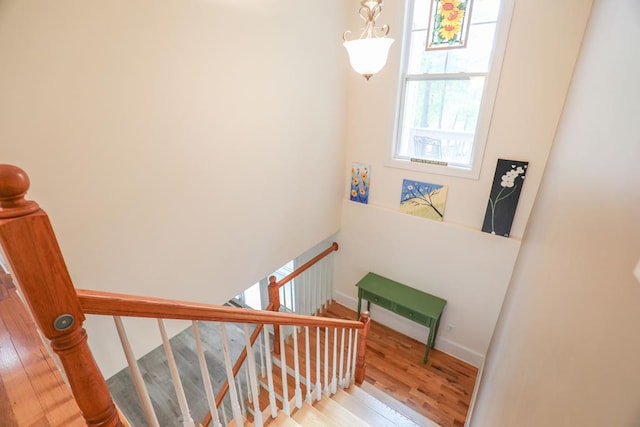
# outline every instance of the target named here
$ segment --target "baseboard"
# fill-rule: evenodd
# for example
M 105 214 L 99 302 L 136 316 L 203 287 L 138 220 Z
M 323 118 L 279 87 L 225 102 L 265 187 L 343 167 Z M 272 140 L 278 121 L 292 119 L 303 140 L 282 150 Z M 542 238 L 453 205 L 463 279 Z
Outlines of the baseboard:
M 385 325 L 403 334 L 422 342 L 426 341 L 428 328 L 417 324 L 379 306 L 375 306 L 375 310 L 372 314 L 372 318 L 376 321 Z M 484 355 L 470 349 L 449 339 L 441 337 L 439 333 L 435 347 L 439 350 L 476 367 L 481 367 L 484 361 Z M 335 300 L 339 303 L 354 310 L 357 310 L 357 298 L 335 291 Z
M 468 409 L 464 427 L 468 427 L 470 426 L 475 407 L 475 405 L 481 382 L 484 371 L 484 362 L 479 368 L 475 383 L 474 388 L 471 399 L 469 409 Z

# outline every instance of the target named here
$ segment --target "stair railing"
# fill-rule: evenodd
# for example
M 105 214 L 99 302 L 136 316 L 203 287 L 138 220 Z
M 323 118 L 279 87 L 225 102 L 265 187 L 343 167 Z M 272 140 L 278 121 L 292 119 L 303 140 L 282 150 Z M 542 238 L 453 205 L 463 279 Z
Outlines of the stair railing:
M 324 380 L 316 394 L 318 401 L 321 396 L 320 389 L 324 395 L 335 394 L 338 380 L 343 387 L 348 387 L 349 383 L 354 380 L 358 383 L 363 382 L 365 366 L 364 358 L 356 357 L 357 349 L 364 351 L 369 325 L 368 313 L 364 312 L 361 321 L 355 321 L 239 308 L 126 295 L 77 289 L 77 293 L 82 309 L 86 314 L 150 318 L 201 321 L 256 324 L 256 328 L 251 336 L 246 332 L 247 344 L 232 369 L 230 359 L 226 361 L 228 372 L 228 380 L 201 425 L 207 426 L 212 420 L 216 426 L 220 420 L 215 413 L 228 389 L 234 411 L 234 420 L 242 416 L 240 410 L 241 400 L 235 400 L 239 393 L 235 390 L 234 379 L 243 363 L 243 356 L 252 357 L 252 347 L 264 325 L 273 325 L 275 330 L 288 326 L 302 327 L 305 332 L 305 344 L 309 339 L 309 328 L 315 329 L 318 342 L 315 349 L 317 368 L 320 369 L 321 353 L 324 347 Z M 297 334 L 294 335 L 294 351 L 288 354 L 285 350 L 284 337 L 281 333 L 277 342 L 274 338 L 274 347 L 280 346 L 280 367 L 282 378 L 282 409 L 287 414 L 291 413 L 289 390 L 287 386 L 287 357 L 291 357 L 294 365 L 293 374 L 295 383 L 294 390 L 291 396 L 295 406 L 299 408 L 302 404 L 302 397 Z M 263 327 L 264 333 L 263 343 L 269 382 L 269 397 L 272 416 L 277 413 L 273 391 L 269 338 L 268 329 Z M 338 337 L 346 328 L 355 338 L 340 346 L 340 355 L 336 354 Z M 182 408 L 183 425 L 191 425 L 192 420 L 188 410 Z M 306 385 L 306 392 L 309 396 L 314 385 L 307 372 Z M 305 345 L 305 367 L 310 370 L 309 356 L 311 352 Z M 249 359 L 247 366 L 250 371 L 257 364 Z M 316 375 L 315 387 L 322 380 L 320 375 Z M 254 417 L 261 412 L 254 408 Z M 197 325 L 194 325 L 194 335 L 196 335 Z M 333 348 L 333 358 L 328 359 Z M 149 425 L 156 424 L 148 420 Z M 255 377 L 252 373 L 250 380 Z
M 286 326 L 304 328 L 305 334 L 307 376 L 306 381 L 307 400 L 310 394 L 309 331 L 315 329 L 316 335 L 316 398 L 320 400 L 320 336 L 324 328 L 325 366 L 324 390 L 329 390 L 327 371 L 330 330 L 333 334 L 333 377 L 336 377 L 336 352 L 338 330 L 349 330 L 348 350 L 341 346 L 340 378 L 343 376 L 343 355 L 347 350 L 347 360 L 353 358 L 351 366 L 346 367 L 347 376 L 338 380 L 348 384 L 352 379 L 359 383 L 364 380 L 366 339 L 370 324 L 368 314 L 364 312 L 361 321 L 354 321 L 266 311 L 259 311 L 204 304 L 76 289 L 73 285 L 47 215 L 35 202 L 24 200 L 30 180 L 24 171 L 12 165 L 0 165 L 0 244 L 15 279 L 42 333 L 51 343 L 51 348 L 59 357 L 73 394 L 88 426 L 123 426 L 104 379 L 88 346 L 86 330 L 82 327 L 86 314 L 113 316 L 126 353 L 131 350 L 120 317 L 157 318 L 168 360 L 173 358 L 170 344 L 164 330 L 163 319 L 191 320 L 197 337 L 197 321 L 218 321 L 225 335 L 225 322 L 243 323 L 245 330 L 245 350 L 249 365 L 249 384 L 254 402 L 254 415 L 259 413 L 256 372 L 253 345 L 260 334 L 260 326 L 273 325 L 275 332 Z M 184 393 L 180 393 L 180 379 L 175 365 L 169 360 L 181 408 L 183 425 L 188 426 L 195 425 L 190 416 Z M 261 364 L 265 364 L 271 396 L 273 393 L 269 335 L 267 329 L 263 327 L 264 334 Z M 301 406 L 301 399 L 297 344 L 296 340 L 295 359 L 295 406 Z M 288 370 L 283 339 L 280 334 L 281 370 L 283 374 L 283 394 L 287 394 L 286 374 Z M 207 395 L 216 426 L 220 425 L 216 409 L 224 396 L 222 390 L 214 403 L 210 386 Z M 227 359 L 228 389 L 234 389 L 236 370 Z M 236 423 L 241 424 L 236 393 L 230 393 Z M 271 413 L 274 417 L 277 412 L 274 398 L 270 396 Z M 155 415 L 146 415 L 150 425 L 159 425 Z M 250 338 L 247 324 L 255 324 L 256 328 Z M 202 368 L 204 383 L 208 377 L 205 362 Z M 146 395 L 147 403 L 141 402 L 152 413 L 153 409 Z M 204 361 L 204 355 L 200 348 L 198 355 L 199 361 Z M 256 425 L 261 425 L 260 414 L 255 417 Z M 136 365 L 134 356 L 131 352 L 127 357 Z M 138 380 L 144 389 L 144 382 L 138 372 Z M 288 413 L 288 399 L 282 408 Z M 239 360 L 236 364 L 239 370 L 242 364 Z M 280 305 L 271 304 L 272 310 Z M 273 347 L 279 347 L 275 339 Z
M 273 275 L 269 277 L 268 293 L 269 297 L 269 310 L 280 311 L 284 298 L 285 307 L 291 311 L 298 312 L 302 314 L 317 314 L 330 303 L 332 296 L 330 285 L 333 281 L 328 278 L 327 265 L 318 265 L 321 261 L 339 249 L 338 242 L 333 242 L 328 248 L 280 280 Z M 280 328 L 274 330 L 274 342 L 278 342 L 280 337 Z M 289 294 L 288 299 L 292 303 L 287 305 L 287 294 Z M 279 354 L 279 347 L 275 347 L 276 353 Z

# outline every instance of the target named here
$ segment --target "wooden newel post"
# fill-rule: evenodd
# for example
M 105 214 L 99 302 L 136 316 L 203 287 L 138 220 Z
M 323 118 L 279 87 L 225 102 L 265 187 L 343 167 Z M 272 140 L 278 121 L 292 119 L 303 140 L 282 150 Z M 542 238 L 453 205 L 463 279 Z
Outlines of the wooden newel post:
M 359 333 L 358 344 L 356 359 L 356 365 L 355 378 L 356 384 L 361 385 L 364 381 L 366 370 L 366 365 L 365 358 L 367 337 L 370 327 L 370 314 L 368 311 L 364 311 L 361 315 L 360 320 L 364 325 L 363 330 Z
M 30 183 L 28 177 L 22 169 L 9 165 L 0 165 L 0 243 L 18 286 L 26 300 L 42 332 L 51 342 L 52 349 L 57 353 L 63 365 L 74 396 L 89 426 L 122 426 L 105 381 L 88 347 L 86 331 L 81 327 L 85 319 L 48 217 L 35 202 L 24 200 Z
M 269 306 L 272 311 L 278 312 L 281 304 L 280 301 L 279 288 L 277 285 L 275 276 L 270 276 L 269 279 L 268 291 L 269 299 Z M 274 339 L 272 349 L 276 354 L 280 354 L 279 340 L 280 336 L 279 326 L 274 323 Z

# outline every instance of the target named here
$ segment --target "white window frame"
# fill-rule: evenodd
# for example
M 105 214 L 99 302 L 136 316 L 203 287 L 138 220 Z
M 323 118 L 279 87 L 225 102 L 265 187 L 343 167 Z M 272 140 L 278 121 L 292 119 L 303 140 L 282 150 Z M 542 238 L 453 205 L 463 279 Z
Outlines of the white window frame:
M 385 166 L 402 169 L 473 179 L 479 178 L 488 137 L 500 75 L 502 67 L 515 0 L 502 0 L 497 22 L 493 49 L 490 60 L 489 70 L 485 82 L 475 134 L 471 168 L 465 168 L 452 165 L 444 165 L 416 162 L 395 157 L 396 145 L 399 141 L 402 133 L 401 124 L 403 116 L 404 99 L 407 82 L 417 80 L 415 75 L 407 74 L 411 42 L 411 27 L 413 19 L 415 0 L 405 0 L 405 13 L 403 34 L 401 64 L 399 76 L 397 104 L 393 138 L 391 138 L 388 149 L 388 159 Z M 460 74 L 447 74 L 448 79 L 463 76 L 472 76 L 473 74 L 458 73 Z M 431 75 L 437 77 L 437 73 Z

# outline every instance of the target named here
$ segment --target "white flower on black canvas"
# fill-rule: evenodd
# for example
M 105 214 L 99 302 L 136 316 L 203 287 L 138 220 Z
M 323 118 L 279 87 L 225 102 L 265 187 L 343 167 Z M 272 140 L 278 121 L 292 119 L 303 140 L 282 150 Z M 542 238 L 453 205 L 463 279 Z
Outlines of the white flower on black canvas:
M 495 223 L 496 209 L 499 203 L 513 195 L 518 187 L 519 182 L 525 179 L 525 172 L 526 164 L 524 167 L 520 166 L 512 165 L 512 168 L 503 175 L 502 175 L 500 184 L 501 188 L 495 199 L 490 197 L 489 201 L 491 209 L 491 234 L 496 234 L 495 229 Z

